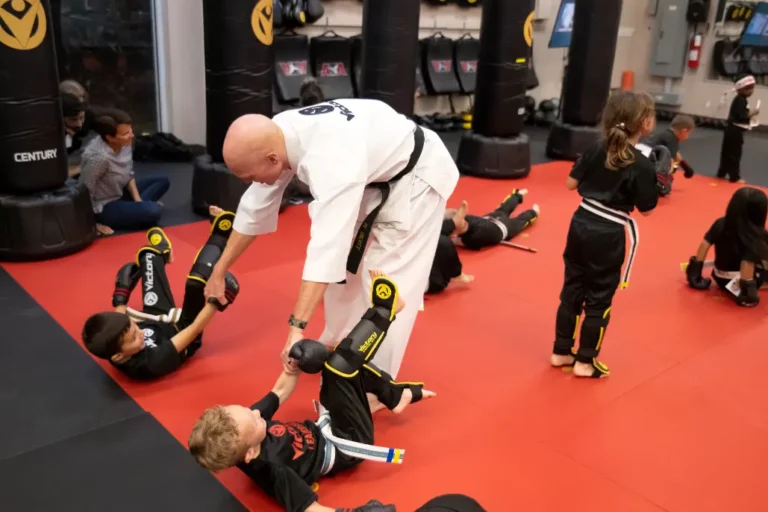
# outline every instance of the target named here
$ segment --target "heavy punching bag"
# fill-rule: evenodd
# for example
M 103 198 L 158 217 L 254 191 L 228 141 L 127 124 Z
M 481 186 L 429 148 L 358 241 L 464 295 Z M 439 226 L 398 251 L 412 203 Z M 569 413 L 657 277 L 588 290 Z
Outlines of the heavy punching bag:
M 572 37 L 568 55 L 568 63 L 563 83 L 561 119 L 552 124 L 547 144 L 546 154 L 552 158 L 574 160 L 598 140 L 600 132 L 598 125 L 601 112 L 609 95 L 622 6 L 622 0 L 578 0 L 575 4 Z
M 419 59 L 418 33 L 419 29 L 420 7 L 420 0 L 365 0 L 363 7 L 362 78 L 361 97 L 381 100 L 403 115 L 409 116 L 413 114 L 416 79 L 415 69 Z
M 222 161 L 221 151 L 227 130 L 233 121 L 244 114 L 256 113 L 271 117 L 272 109 L 273 56 L 272 51 L 273 34 L 272 30 L 273 0 L 203 0 L 206 78 L 207 149 L 214 161 Z
M 208 206 L 214 204 L 233 212 L 237 207 L 240 197 L 247 187 L 232 175 L 223 163 L 222 150 L 225 137 L 230 125 L 239 117 L 246 114 L 259 114 L 272 117 L 273 53 L 273 29 L 274 11 L 273 0 L 203 0 L 206 74 L 207 154 L 196 158 L 194 169 L 192 195 L 193 210 L 202 215 L 207 215 Z
M 530 148 L 528 136 L 522 133 L 525 111 L 525 99 L 533 41 L 534 0 L 486 0 L 483 4 L 480 38 L 480 49 L 472 130 L 465 133 L 460 143 L 457 164 L 462 173 L 475 176 L 494 178 L 522 178 L 530 173 Z
M 67 179 L 68 171 L 64 128 L 58 86 L 54 37 L 49 0 L 0 0 L 0 96 L 0 193 L 24 194 L 62 187 Z
M 76 252 L 90 245 L 96 236 L 93 208 L 88 189 L 82 184 L 66 184 L 68 171 L 62 108 L 60 103 L 54 33 L 49 0 L 0 0 L 0 261 L 27 261 L 51 259 Z

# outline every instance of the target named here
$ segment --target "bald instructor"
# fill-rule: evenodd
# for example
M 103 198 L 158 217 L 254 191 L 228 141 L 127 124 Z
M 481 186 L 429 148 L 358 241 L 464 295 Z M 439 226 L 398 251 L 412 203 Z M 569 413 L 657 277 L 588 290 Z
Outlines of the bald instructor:
M 228 130 L 223 149 L 224 161 L 235 176 L 251 184 L 240 200 L 231 237 L 206 286 L 206 294 L 225 301 L 224 275 L 233 262 L 243 254 L 256 236 L 276 231 L 282 193 L 295 174 L 309 189 L 314 199 L 309 205 L 311 230 L 298 297 L 293 313 L 285 315 L 289 330 L 282 356 L 285 366 L 295 369 L 295 363 L 287 358 L 291 346 L 303 337 L 303 330 L 324 298 L 326 327 L 319 341 L 333 347 L 357 324 L 370 305 L 371 281 L 368 269 L 380 269 L 397 282 L 406 306 L 390 329 L 386 343 L 372 361 L 396 378 L 429 276 L 447 200 L 457 184 L 459 172 L 445 145 L 434 132 L 420 127 L 381 101 L 365 99 L 340 99 L 284 112 L 269 118 L 259 115 L 246 115 L 236 120 Z

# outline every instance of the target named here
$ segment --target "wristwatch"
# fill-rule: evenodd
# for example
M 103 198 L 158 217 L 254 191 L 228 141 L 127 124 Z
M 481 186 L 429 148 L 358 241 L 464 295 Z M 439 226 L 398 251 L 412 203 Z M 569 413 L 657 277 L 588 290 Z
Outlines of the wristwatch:
M 295 327 L 300 329 L 304 329 L 306 327 L 307 323 L 306 321 L 301 321 L 295 318 L 295 317 L 292 313 L 291 315 L 288 322 L 290 326 Z

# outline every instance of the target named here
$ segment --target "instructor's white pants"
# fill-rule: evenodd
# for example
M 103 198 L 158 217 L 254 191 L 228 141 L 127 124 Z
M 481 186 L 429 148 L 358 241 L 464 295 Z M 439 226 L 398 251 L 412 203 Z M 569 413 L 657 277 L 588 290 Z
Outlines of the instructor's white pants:
M 375 223 L 370 237 L 370 242 L 359 270 L 355 275 L 347 273 L 346 284 L 331 284 L 324 295 L 325 329 L 319 341 L 329 346 L 336 346 L 360 320 L 365 311 L 370 307 L 371 287 L 370 269 L 380 269 L 398 285 L 399 295 L 405 302 L 405 308 L 397 314 L 374 358 L 373 363 L 396 378 L 400 368 L 413 327 L 421 306 L 435 254 L 447 201 L 425 181 L 418 177 L 418 168 L 425 165 L 445 166 L 446 171 L 456 170 L 455 163 L 445 147 L 440 143 L 426 146 L 412 177 L 401 185 L 408 188 L 410 211 L 406 229 L 396 223 L 382 222 Z

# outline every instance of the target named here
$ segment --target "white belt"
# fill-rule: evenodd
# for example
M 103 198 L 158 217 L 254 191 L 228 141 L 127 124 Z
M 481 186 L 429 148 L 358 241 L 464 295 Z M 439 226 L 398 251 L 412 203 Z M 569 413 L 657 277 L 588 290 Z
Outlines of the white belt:
M 313 401 L 316 410 L 320 416 L 316 423 L 326 441 L 324 459 L 321 474 L 326 475 L 332 470 L 335 462 L 335 451 L 338 450 L 351 457 L 394 464 L 402 464 L 405 450 L 375 446 L 339 438 L 332 433 L 330 413 L 317 401 Z
M 607 207 L 595 200 L 584 198 L 581 203 L 580 207 L 592 213 L 605 219 L 624 226 L 628 234 L 630 242 L 630 252 L 627 259 L 621 282 L 621 288 L 627 288 L 639 241 L 639 231 L 636 221 L 627 213 Z
M 506 240 L 508 235 L 508 231 L 506 227 L 500 220 L 496 218 L 491 216 L 483 217 L 488 220 L 489 220 L 499 227 L 502 233 L 502 240 Z
M 163 323 L 176 324 L 179 320 L 182 312 L 182 308 L 171 308 L 167 314 L 161 315 L 153 315 L 148 313 L 137 311 L 127 306 L 126 311 L 129 317 L 137 321 L 153 321 Z
M 740 279 L 741 275 L 739 271 L 726 271 L 718 270 L 717 268 L 713 268 L 713 274 L 717 277 L 724 279 Z

